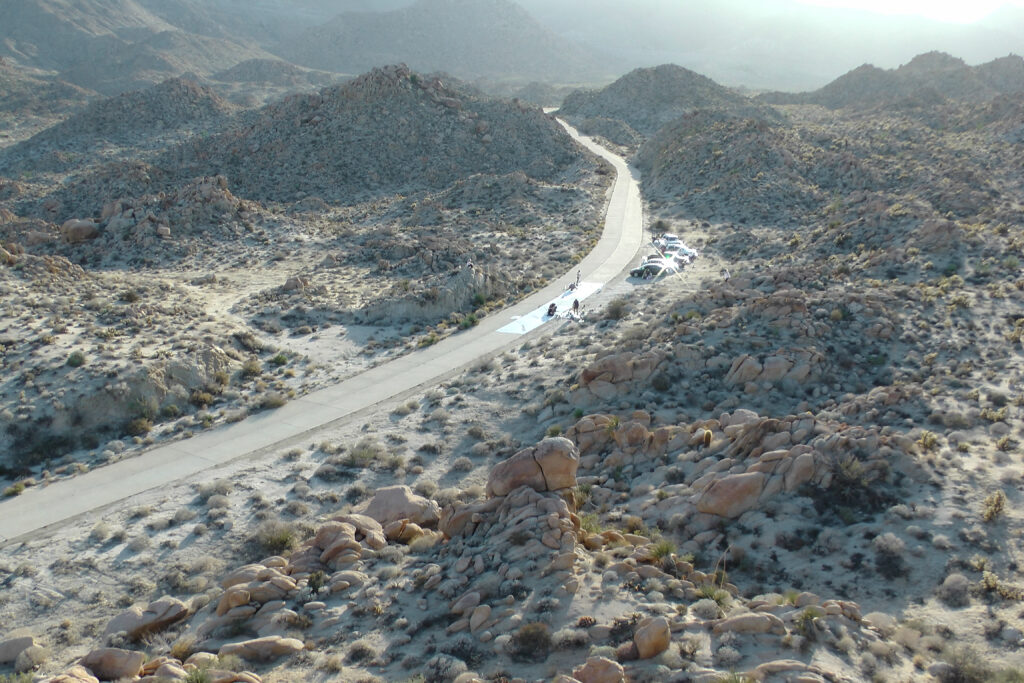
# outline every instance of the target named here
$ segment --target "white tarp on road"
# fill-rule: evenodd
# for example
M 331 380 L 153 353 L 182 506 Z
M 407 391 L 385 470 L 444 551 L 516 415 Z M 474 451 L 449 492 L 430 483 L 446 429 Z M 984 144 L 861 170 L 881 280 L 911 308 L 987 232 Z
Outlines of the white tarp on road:
M 559 296 L 529 313 L 519 317 L 498 330 L 499 333 L 516 334 L 524 334 L 538 327 L 545 322 L 553 318 L 547 314 L 550 304 L 554 303 L 557 307 L 557 313 L 555 317 L 563 317 L 571 311 L 573 301 L 578 299 L 582 305 L 585 298 L 601 290 L 603 283 L 582 282 L 574 291 L 566 290 Z

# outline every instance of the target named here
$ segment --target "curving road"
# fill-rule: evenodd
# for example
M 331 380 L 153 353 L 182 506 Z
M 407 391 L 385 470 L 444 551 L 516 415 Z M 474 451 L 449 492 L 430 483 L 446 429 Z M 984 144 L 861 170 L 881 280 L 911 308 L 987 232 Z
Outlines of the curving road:
M 624 270 L 637 254 L 642 242 L 642 206 L 636 176 L 624 160 L 563 124 L 578 143 L 612 163 L 617 173 L 607 210 L 603 234 L 597 245 L 579 265 L 544 288 L 511 307 L 483 318 L 476 327 L 449 337 L 436 344 L 371 369 L 337 384 L 295 399 L 279 409 L 260 413 L 241 422 L 204 432 L 192 438 L 155 447 L 139 455 L 42 487 L 29 488 L 22 495 L 0 502 L 0 547 L 32 536 L 91 511 L 102 509 L 131 497 L 242 457 L 253 459 L 309 439 L 312 433 L 349 419 L 388 400 L 456 373 L 475 361 L 522 343 L 521 336 L 543 323 L 542 313 L 553 300 L 564 310 L 564 285 L 582 271 L 583 285 L 572 297 L 581 299 L 595 293 Z

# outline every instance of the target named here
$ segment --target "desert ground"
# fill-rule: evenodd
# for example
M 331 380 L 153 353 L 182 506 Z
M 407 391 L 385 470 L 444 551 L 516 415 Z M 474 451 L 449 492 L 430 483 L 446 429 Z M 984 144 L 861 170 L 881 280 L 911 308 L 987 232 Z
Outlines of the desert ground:
M 621 151 L 642 173 L 648 237 L 672 231 L 701 253 L 681 274 L 651 282 L 619 276 L 588 302 L 583 321 L 553 320 L 513 348 L 444 381 L 289 448 L 166 486 L 0 549 L 0 665 L 17 681 L 615 681 L 1020 681 L 1024 675 L 1021 547 L 1022 331 L 1022 126 L 1020 94 L 980 100 L 886 97 L 845 108 L 822 102 L 736 99 L 677 67 L 644 71 L 576 100 L 563 114 Z M 374 70 L 351 81 L 246 110 L 195 84 L 171 83 L 90 105 L 52 129 L 8 145 L 0 152 L 0 272 L 5 496 L 135 454 L 154 443 L 230 423 L 452 333 L 572 268 L 596 240 L 611 179 L 608 167 L 574 145 L 554 119 L 532 105 L 486 97 L 462 85 L 397 66 Z M 189 104 L 153 138 L 123 131 L 118 106 L 152 110 L 152 101 Z M 938 80 L 950 62 L 931 54 L 913 68 Z M 682 93 L 632 117 L 648 88 L 668 94 Z M 340 135 L 352 157 L 334 161 L 320 147 Z M 438 138 L 447 142 L 441 160 L 422 153 Z M 685 107 L 691 86 L 702 101 Z

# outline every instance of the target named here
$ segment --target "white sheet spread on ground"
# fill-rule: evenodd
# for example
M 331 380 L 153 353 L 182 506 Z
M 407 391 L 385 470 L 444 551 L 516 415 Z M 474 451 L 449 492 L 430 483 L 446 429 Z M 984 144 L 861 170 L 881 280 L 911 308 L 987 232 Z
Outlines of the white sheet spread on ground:
M 581 282 L 578 288 L 572 291 L 566 290 L 559 296 L 527 314 L 519 317 L 498 330 L 499 333 L 516 334 L 524 334 L 538 327 L 545 322 L 553 318 L 547 314 L 550 304 L 555 303 L 557 307 L 556 317 L 564 317 L 571 311 L 573 301 L 578 299 L 582 306 L 585 298 L 601 290 L 603 283 Z

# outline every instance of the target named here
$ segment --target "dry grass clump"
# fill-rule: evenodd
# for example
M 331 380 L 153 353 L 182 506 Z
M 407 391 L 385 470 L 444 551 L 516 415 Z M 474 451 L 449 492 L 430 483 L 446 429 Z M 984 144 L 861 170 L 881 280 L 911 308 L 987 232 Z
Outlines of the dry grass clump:
M 1006 494 L 1001 490 L 997 490 L 986 497 L 983 503 L 982 518 L 985 522 L 992 522 L 1004 513 L 1006 501 Z
M 210 497 L 216 495 L 227 496 L 235 489 L 231 481 L 223 479 L 200 483 L 197 490 L 200 501 L 206 504 Z
M 289 552 L 295 548 L 301 540 L 301 536 L 297 527 L 293 524 L 279 520 L 266 520 L 257 527 L 252 539 L 261 550 L 272 555 L 279 555 Z
M 520 627 L 509 642 L 510 656 L 517 661 L 528 662 L 536 662 L 546 660 L 553 646 L 553 639 L 550 627 L 542 622 L 533 622 Z

